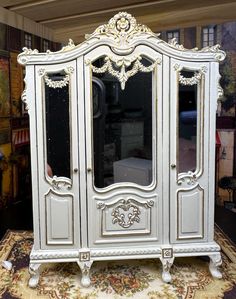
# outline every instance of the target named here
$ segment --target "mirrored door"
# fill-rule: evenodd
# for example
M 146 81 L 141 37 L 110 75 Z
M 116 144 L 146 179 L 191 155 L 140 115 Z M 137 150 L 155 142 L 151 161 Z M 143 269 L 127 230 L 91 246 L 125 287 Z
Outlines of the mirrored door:
M 77 96 L 76 77 L 76 61 L 63 64 L 37 66 L 35 71 L 36 73 L 36 92 L 37 118 L 38 160 L 34 163 L 38 163 L 40 214 L 41 244 L 43 248 L 50 248 L 56 245 L 62 248 L 75 248 L 79 246 L 80 234 L 79 229 L 79 203 L 80 199 L 79 194 L 79 159 L 77 147 L 78 141 L 77 105 L 75 100 Z
M 155 236 L 157 241 L 157 223 L 160 219 L 155 216 L 160 211 L 157 207 L 161 186 L 162 158 L 158 159 L 162 154 L 162 141 L 161 137 L 162 121 L 158 122 L 157 117 L 161 118 L 162 92 L 162 62 L 161 55 L 147 47 L 142 46 L 133 53 L 126 56 L 120 56 L 110 52 L 108 47 L 98 48 L 86 56 L 85 79 L 86 84 L 90 84 L 90 88 L 85 85 L 85 98 L 87 165 L 88 209 L 95 212 L 89 221 L 89 227 L 96 227 L 91 234 L 90 245 L 113 242 L 114 238 L 128 242 L 129 237 L 145 239 Z
M 209 73 L 208 64 L 184 62 L 172 59 L 171 64 L 171 94 L 170 121 L 170 207 L 171 215 L 170 219 L 171 225 L 171 242 L 191 241 L 205 239 L 206 221 L 205 209 L 207 193 L 208 175 L 208 161 L 203 161 L 203 157 L 206 156 L 206 151 L 208 139 L 208 129 L 209 90 L 207 89 L 209 78 Z

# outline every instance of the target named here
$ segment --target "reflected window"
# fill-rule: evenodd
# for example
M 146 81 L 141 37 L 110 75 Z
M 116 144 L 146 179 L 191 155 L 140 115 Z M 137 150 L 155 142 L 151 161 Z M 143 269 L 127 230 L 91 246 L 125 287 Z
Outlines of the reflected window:
M 45 83 L 45 99 L 46 133 L 46 151 L 47 157 L 46 172 L 48 176 L 52 177 L 53 175 L 66 177 L 69 178 L 71 177 L 70 164 L 70 136 L 69 99 L 69 85 L 65 86 L 61 88 L 52 88 Z M 64 72 L 47 74 L 49 80 L 54 81 L 58 81 L 63 80 L 66 74 Z
M 179 45 L 180 42 L 180 34 L 179 30 L 174 30 L 176 31 L 168 31 L 167 34 L 167 42 L 170 42 L 174 37 Z
M 202 47 L 212 46 L 216 44 L 216 26 L 209 26 L 207 27 L 203 27 L 202 32 Z
M 125 182 L 135 183 L 143 186 L 147 186 L 151 184 L 153 179 L 152 170 L 152 72 L 147 73 L 139 72 L 126 81 L 125 89 L 122 91 L 120 82 L 114 77 L 107 73 L 101 74 L 93 74 L 97 81 L 93 83 L 93 137 L 94 183 L 96 187 L 102 188 L 116 183 Z M 92 65 L 100 66 L 104 63 L 97 59 Z M 151 64 L 148 60 L 143 58 L 142 63 L 146 66 Z

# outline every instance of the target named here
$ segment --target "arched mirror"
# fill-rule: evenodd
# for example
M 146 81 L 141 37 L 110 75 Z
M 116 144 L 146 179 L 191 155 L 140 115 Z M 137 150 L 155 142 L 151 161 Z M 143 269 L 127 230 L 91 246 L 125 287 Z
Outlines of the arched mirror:
M 143 186 L 147 186 L 151 184 L 153 180 L 153 150 L 152 137 L 153 133 L 152 124 L 152 115 L 153 95 L 152 93 L 153 71 L 145 72 L 139 71 L 127 80 L 123 86 L 117 78 L 108 72 L 98 73 L 94 72 L 93 76 L 102 83 L 103 88 L 98 91 L 93 83 L 93 110 L 94 114 L 93 121 L 93 133 L 92 137 L 93 143 L 93 159 L 94 169 L 93 174 L 95 187 L 102 188 L 118 183 L 134 183 Z M 104 63 L 104 58 L 100 58 L 92 63 L 97 69 L 101 68 Z M 148 67 L 153 63 L 143 57 L 141 62 L 144 67 Z M 99 126 L 104 128 L 102 134 L 98 134 L 97 129 Z M 132 70 L 133 66 L 132 62 L 125 72 Z M 96 162 L 98 155 L 102 161 L 102 165 Z M 119 71 L 118 67 L 113 65 L 114 71 Z M 99 115 L 100 121 L 98 123 L 98 118 L 95 114 Z M 100 109 L 100 114 L 96 109 Z

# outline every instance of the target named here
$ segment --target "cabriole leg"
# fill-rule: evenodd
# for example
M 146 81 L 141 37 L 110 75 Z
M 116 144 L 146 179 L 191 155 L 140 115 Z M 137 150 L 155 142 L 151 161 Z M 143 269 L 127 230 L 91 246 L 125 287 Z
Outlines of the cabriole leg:
M 218 278 L 218 279 L 222 278 L 222 275 L 218 268 L 222 263 L 221 253 L 217 253 L 209 256 L 210 260 L 209 268 L 210 272 L 214 278 Z
M 171 282 L 171 277 L 170 272 L 171 266 L 172 266 L 174 261 L 174 257 L 170 258 L 162 258 L 160 259 L 162 263 L 163 269 L 162 273 L 162 277 L 163 281 L 167 283 Z
M 39 269 L 41 265 L 42 264 L 36 263 L 30 263 L 29 266 L 29 275 L 30 273 L 29 285 L 31 288 L 35 288 L 38 284 L 39 280 Z
M 89 260 L 91 261 L 87 261 L 83 262 L 79 261 L 77 262 L 80 268 L 82 273 L 81 284 L 84 287 L 89 287 L 91 283 L 90 276 L 90 269 L 92 265 L 93 261 Z

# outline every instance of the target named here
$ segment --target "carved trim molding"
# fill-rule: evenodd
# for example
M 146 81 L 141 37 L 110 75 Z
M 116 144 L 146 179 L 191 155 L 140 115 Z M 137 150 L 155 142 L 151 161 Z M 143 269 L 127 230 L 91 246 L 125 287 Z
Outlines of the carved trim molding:
M 62 88 L 68 85 L 70 80 L 70 73 L 71 75 L 74 71 L 74 68 L 72 67 L 68 67 L 63 70 L 66 74 L 64 78 L 61 80 L 51 80 L 46 72 L 43 68 L 38 71 L 39 76 L 42 76 L 45 82 L 45 83 L 48 87 L 56 89 L 57 88 Z
M 104 63 L 105 62 L 103 66 L 99 68 L 94 66 L 90 61 L 86 61 L 86 64 L 91 66 L 93 72 L 96 73 L 103 73 L 107 72 L 113 76 L 114 77 L 118 79 L 121 85 L 121 89 L 123 90 L 125 89 L 125 85 L 128 79 L 133 76 L 139 71 L 144 72 L 152 72 L 156 66 L 156 65 L 161 63 L 161 59 L 157 59 L 154 63 L 146 67 L 141 63 L 142 57 L 140 56 L 135 56 L 131 58 L 125 57 L 120 58 L 122 59 L 115 59 L 115 58 L 110 56 L 110 57 L 106 56 L 104 59 Z M 126 70 L 127 68 L 131 66 L 132 63 L 132 69 Z M 115 67 L 120 69 L 119 71 L 112 66 L 115 65 Z
M 199 247 L 197 246 L 182 248 L 174 248 L 173 251 L 175 253 L 191 253 L 208 252 L 216 252 L 220 251 L 220 247 L 217 245 L 208 246 L 210 245 L 206 246 Z
M 143 248 L 141 249 L 123 249 L 105 250 L 91 250 L 91 256 L 94 257 L 113 256 L 137 255 L 152 254 L 161 254 L 161 252 L 162 252 L 160 248 Z
M 179 82 L 181 85 L 190 86 L 197 84 L 198 84 L 202 77 L 207 71 L 207 67 L 203 65 L 199 71 L 195 71 L 193 76 L 189 78 L 185 77 L 180 73 L 183 68 L 183 67 L 178 64 L 176 64 L 175 63 L 174 68 L 178 73 L 179 71 Z
M 79 251 L 72 251 L 74 252 L 66 251 L 59 251 L 51 252 L 44 250 L 46 251 L 36 251 L 31 253 L 30 255 L 30 259 L 33 260 L 40 260 L 49 259 L 74 258 L 79 258 Z

